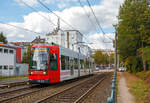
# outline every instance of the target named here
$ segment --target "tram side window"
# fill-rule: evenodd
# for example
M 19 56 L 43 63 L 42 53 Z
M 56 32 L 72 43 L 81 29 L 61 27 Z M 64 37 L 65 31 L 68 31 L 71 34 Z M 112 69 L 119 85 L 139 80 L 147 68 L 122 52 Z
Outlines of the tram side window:
M 90 70 L 92 66 L 91 64 L 92 64 L 90 61 Z
M 92 64 L 92 68 L 94 69 L 94 61 Z
M 88 69 L 89 67 L 89 62 L 86 58 L 85 63 L 85 68 Z
M 78 69 L 78 59 L 76 57 L 74 60 L 74 69 Z
M 62 55 L 61 58 L 61 66 L 62 70 L 65 70 L 65 56 Z
M 69 57 L 66 56 L 65 59 L 66 63 L 65 64 L 67 70 L 69 70 Z
M 50 54 L 50 70 L 57 70 L 58 69 L 57 66 L 57 55 L 55 54 Z
M 69 70 L 69 57 L 65 56 L 62 55 L 61 58 L 61 66 L 62 70 Z
M 70 69 L 73 69 L 73 60 L 75 59 L 71 58 L 69 64 L 70 62 Z
M 85 68 L 84 67 L 84 61 L 82 60 L 80 60 L 81 69 Z

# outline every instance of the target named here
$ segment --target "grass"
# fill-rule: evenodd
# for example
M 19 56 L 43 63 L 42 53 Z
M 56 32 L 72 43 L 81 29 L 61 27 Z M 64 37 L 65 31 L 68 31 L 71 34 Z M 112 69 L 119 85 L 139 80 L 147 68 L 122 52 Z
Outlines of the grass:
M 146 82 L 148 84 L 149 84 L 150 87 L 150 70 L 148 71 L 144 71 L 136 73 L 136 76 L 140 78 Z
M 28 76 L 29 75 L 25 75 L 21 76 L 14 76 L 6 77 L 0 76 L 0 80 L 11 80 L 16 79 L 27 78 Z
M 139 78 L 136 76 L 132 75 L 128 73 L 125 73 L 126 78 L 128 87 L 129 87 L 131 94 L 135 97 L 136 103 L 150 103 L 150 88 L 145 81 L 140 78 Z M 142 75 L 143 78 L 146 76 Z

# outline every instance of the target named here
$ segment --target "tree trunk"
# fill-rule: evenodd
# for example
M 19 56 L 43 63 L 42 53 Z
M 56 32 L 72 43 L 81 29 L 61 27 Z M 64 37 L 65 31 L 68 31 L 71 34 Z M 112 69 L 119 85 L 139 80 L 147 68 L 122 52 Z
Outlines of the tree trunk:
M 146 62 L 147 61 L 143 59 L 143 66 L 145 72 L 147 69 Z

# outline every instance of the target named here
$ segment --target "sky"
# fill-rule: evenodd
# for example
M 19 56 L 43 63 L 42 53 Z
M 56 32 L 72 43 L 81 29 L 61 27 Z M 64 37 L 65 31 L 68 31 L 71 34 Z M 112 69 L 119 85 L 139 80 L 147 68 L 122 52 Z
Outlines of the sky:
M 89 0 L 89 1 L 94 12 L 105 34 L 103 34 L 96 22 L 96 21 L 88 5 L 87 0 L 80 0 L 83 6 L 82 8 L 80 5 L 79 0 L 39 0 L 40 1 L 45 5 L 52 11 L 57 15 L 67 22 L 67 24 L 60 20 L 60 28 L 64 30 L 68 30 L 76 29 L 80 31 L 84 36 L 84 42 L 88 42 L 93 44 L 88 44 L 94 49 L 113 49 L 113 46 L 112 41 L 114 38 L 114 33 L 115 31 L 113 25 L 118 23 L 117 22 L 117 18 L 119 10 L 120 5 L 125 1 L 123 0 Z M 57 23 L 58 17 L 46 9 L 36 0 L 0 0 L 0 32 L 3 32 L 4 34 L 7 38 L 9 42 L 20 41 L 31 41 L 37 36 L 45 37 L 43 36 L 56 28 L 57 27 Z M 15 26 L 33 31 L 35 32 L 32 32 L 21 29 L 16 28 L 9 25 L 14 25 Z M 5 23 L 10 24 L 8 25 L 2 23 Z

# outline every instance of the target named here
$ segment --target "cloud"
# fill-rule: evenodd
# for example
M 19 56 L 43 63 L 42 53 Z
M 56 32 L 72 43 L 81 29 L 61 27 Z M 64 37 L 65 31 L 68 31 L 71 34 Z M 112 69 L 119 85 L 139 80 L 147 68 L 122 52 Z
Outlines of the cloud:
M 102 35 L 96 24 L 95 19 L 90 10 L 88 7 L 89 6 L 84 6 L 90 16 L 90 18 L 95 25 L 92 25 L 83 9 L 81 7 L 77 6 L 75 7 L 73 7 L 65 9 L 61 11 L 53 11 L 62 18 L 69 23 L 70 25 L 69 26 L 62 21 L 61 19 L 60 21 L 60 25 L 62 29 L 78 29 L 79 30 L 86 36 L 88 35 L 86 34 L 90 34 L 90 39 L 96 39 L 96 37 L 98 38 L 100 34 L 101 35 Z M 43 34 L 39 34 L 42 36 L 43 36 L 47 33 L 53 30 L 53 29 L 57 27 L 55 26 L 48 21 L 51 21 L 56 24 L 57 24 L 57 20 L 58 18 L 51 13 L 46 12 L 42 12 L 38 11 L 40 12 L 32 12 L 27 15 L 23 16 L 24 21 L 20 23 L 16 22 L 12 22 L 8 24 L 10 24 L 24 28 L 37 32 L 41 32 Z M 104 0 L 98 5 L 96 5 L 92 6 L 93 9 L 95 13 L 103 28 L 106 29 L 112 28 L 112 25 L 117 23 L 117 19 L 116 17 L 118 14 L 118 10 L 119 6 L 120 5 L 116 6 L 116 2 L 113 1 L 115 0 Z M 38 34 L 34 33 L 19 29 L 7 25 L 1 24 L 0 25 L 0 31 L 3 31 L 4 33 L 7 37 L 9 41 L 31 41 L 36 37 L 34 36 L 38 36 L 40 35 Z M 103 44 L 101 39 L 98 40 L 93 40 L 96 41 L 96 45 L 92 45 L 98 48 L 105 48 L 105 46 L 112 47 L 112 45 L 104 43 Z M 37 0 L 25 0 L 31 5 L 35 5 L 37 2 Z M 51 3 L 54 1 L 52 0 L 44 0 L 44 2 Z M 121 4 L 124 0 L 120 0 L 118 1 L 119 3 L 117 4 Z M 67 0 L 68 2 L 73 1 L 77 1 L 75 0 Z M 40 15 L 43 15 L 45 18 L 44 18 Z M 71 28 L 71 26 L 72 24 L 73 28 Z M 46 21 L 45 17 L 46 18 L 48 19 Z M 98 34 L 95 33 L 98 32 Z M 100 37 L 101 38 L 103 37 L 100 36 Z M 15 0 L 18 1 L 20 0 Z M 100 42 L 100 46 L 99 44 Z
M 89 36 L 89 38 L 92 44 L 89 46 L 93 49 L 109 49 L 113 50 L 114 49 L 113 46 L 113 41 L 115 37 L 115 34 L 112 33 L 108 33 L 107 35 L 106 33 L 104 37 L 103 34 L 94 34 Z

